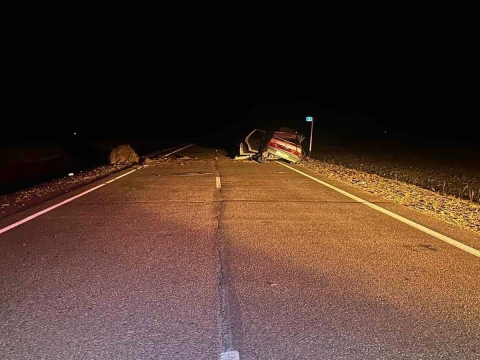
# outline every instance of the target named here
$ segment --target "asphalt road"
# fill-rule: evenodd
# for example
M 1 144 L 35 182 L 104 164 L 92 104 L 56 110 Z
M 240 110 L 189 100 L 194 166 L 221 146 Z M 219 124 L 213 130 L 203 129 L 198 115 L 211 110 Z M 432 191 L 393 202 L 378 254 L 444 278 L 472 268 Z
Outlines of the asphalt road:
M 385 359 L 480 359 L 480 241 L 468 233 L 294 165 L 273 161 L 265 164 L 228 158 L 213 150 L 192 145 L 172 155 L 177 159 L 137 166 L 47 202 L 0 220 L 0 359 L 204 359 L 208 360 Z

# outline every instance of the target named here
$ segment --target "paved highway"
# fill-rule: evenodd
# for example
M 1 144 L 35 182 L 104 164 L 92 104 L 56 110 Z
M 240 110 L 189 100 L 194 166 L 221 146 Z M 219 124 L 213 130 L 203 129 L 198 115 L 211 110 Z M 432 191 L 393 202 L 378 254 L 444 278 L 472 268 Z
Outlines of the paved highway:
M 145 165 L 131 168 L 50 201 L 0 220 L 0 359 L 203 359 L 207 360 L 404 359 L 480 359 L 480 239 L 455 228 L 297 166 L 274 161 L 261 164 L 253 161 L 233 160 L 212 149 L 192 145 Z

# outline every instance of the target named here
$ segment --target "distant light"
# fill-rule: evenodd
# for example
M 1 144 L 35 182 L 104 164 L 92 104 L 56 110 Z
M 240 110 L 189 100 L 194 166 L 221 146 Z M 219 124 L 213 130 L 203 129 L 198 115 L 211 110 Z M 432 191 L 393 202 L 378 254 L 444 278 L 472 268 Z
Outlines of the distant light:
M 75 133 L 74 131 L 73 135 L 77 135 L 76 131 Z

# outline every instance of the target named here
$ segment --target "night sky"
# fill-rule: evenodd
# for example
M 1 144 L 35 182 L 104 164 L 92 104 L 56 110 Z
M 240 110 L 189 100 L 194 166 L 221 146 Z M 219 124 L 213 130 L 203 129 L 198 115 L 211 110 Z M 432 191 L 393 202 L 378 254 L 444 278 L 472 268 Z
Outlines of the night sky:
M 29 83 L 24 83 L 18 91 L 13 111 L 10 115 L 14 130 L 30 135 L 55 136 L 74 131 L 90 136 L 121 136 L 125 135 L 148 136 L 169 132 L 199 135 L 241 124 L 261 127 L 266 123 L 279 122 L 303 126 L 307 115 L 315 116 L 316 126 L 340 130 L 351 127 L 365 130 L 394 132 L 473 141 L 479 137 L 472 127 L 476 117 L 472 110 L 473 95 L 467 95 L 444 77 L 436 78 L 435 74 L 384 73 L 373 69 L 347 69 L 340 66 L 333 68 L 320 64 L 316 70 L 298 68 L 298 72 L 290 68 L 264 67 L 243 69 L 237 65 L 212 64 L 194 69 L 169 69 L 168 64 L 152 70 L 153 65 L 135 71 L 122 69 L 121 63 L 81 69 L 64 69 L 64 74 L 30 73 Z
M 85 27 L 76 30 L 61 38 L 59 28 L 53 29 L 50 37 L 35 38 L 35 33 L 30 33 L 18 56 L 11 56 L 12 78 L 5 100 L 3 124 L 9 126 L 0 135 L 1 141 L 21 141 L 25 139 L 58 139 L 75 132 L 86 139 L 117 137 L 162 137 L 170 135 L 192 137 L 234 135 L 255 127 L 287 125 L 305 133 L 309 128 L 304 116 L 315 116 L 315 133 L 350 134 L 355 133 L 367 140 L 381 136 L 408 137 L 412 136 L 445 141 L 479 143 L 479 135 L 472 125 L 478 120 L 477 100 L 469 87 L 470 71 L 457 50 L 458 58 L 444 57 L 446 42 L 430 38 L 428 44 L 419 40 L 408 42 L 397 35 L 388 42 L 381 40 L 367 42 L 368 37 L 349 32 L 329 38 L 315 36 L 303 39 L 286 33 L 267 33 L 243 39 L 241 30 L 227 40 L 216 32 L 191 32 L 183 38 L 141 36 L 141 32 L 110 30 L 86 35 Z

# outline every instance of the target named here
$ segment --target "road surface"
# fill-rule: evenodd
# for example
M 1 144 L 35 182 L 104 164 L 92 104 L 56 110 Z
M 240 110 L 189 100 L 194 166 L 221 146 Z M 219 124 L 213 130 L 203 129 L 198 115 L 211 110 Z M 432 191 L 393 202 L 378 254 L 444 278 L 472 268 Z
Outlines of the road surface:
M 246 160 L 232 160 L 214 149 L 191 145 L 171 154 L 169 159 L 158 159 L 144 166 L 138 165 L 47 202 L 0 220 L 0 359 L 203 359 L 207 360 L 386 359 L 480 359 L 480 239 L 455 228 L 297 166 L 274 160 L 263 164 Z

